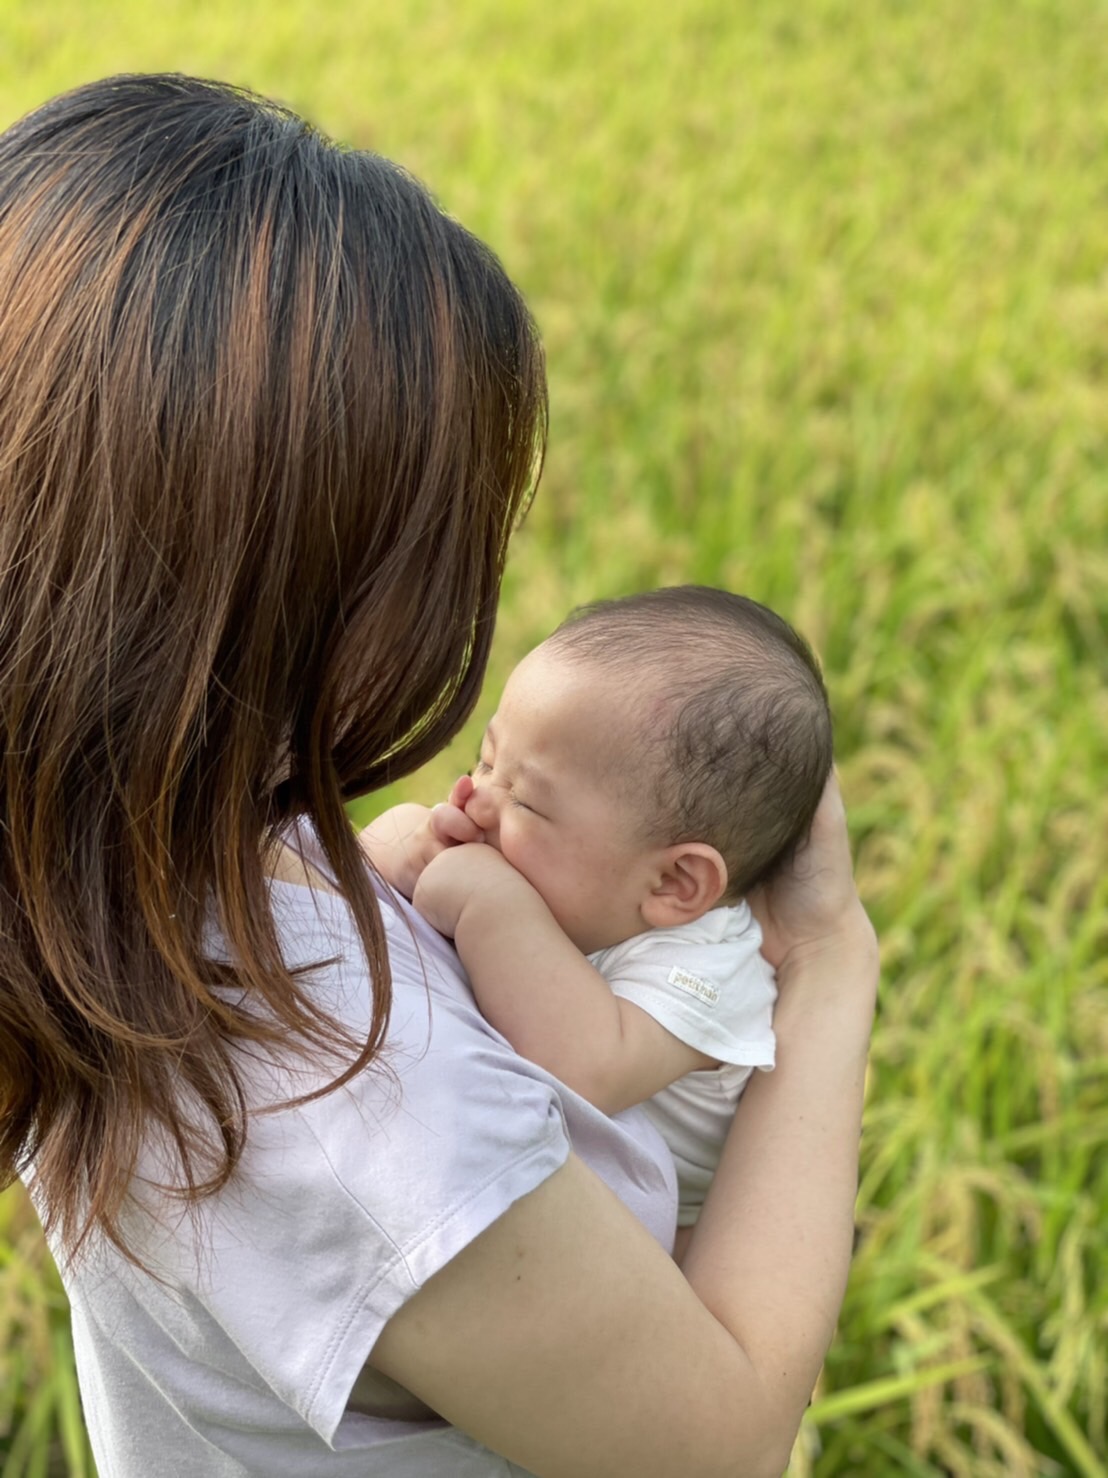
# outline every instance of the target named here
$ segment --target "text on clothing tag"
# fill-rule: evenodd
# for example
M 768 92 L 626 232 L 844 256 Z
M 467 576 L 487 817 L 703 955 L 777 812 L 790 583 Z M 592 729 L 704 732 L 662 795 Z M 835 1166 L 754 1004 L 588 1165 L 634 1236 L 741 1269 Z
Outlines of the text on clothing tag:
M 710 1005 L 717 1004 L 719 997 L 719 989 L 710 982 L 678 967 L 673 967 L 668 975 L 668 983 L 697 997 Z

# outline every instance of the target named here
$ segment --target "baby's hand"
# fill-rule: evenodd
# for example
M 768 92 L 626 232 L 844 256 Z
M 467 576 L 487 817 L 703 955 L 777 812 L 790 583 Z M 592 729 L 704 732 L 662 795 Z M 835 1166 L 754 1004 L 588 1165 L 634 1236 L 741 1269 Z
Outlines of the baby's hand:
M 471 775 L 467 773 L 460 776 L 454 783 L 449 794 L 447 804 L 463 811 L 467 803 L 475 791 L 475 785 Z M 484 838 L 482 832 L 478 839 Z
M 402 804 L 384 812 L 360 833 L 359 841 L 374 867 L 389 885 L 409 899 L 413 896 L 418 879 L 432 859 L 449 847 L 483 841 L 484 834 L 462 809 L 472 792 L 472 780 L 464 775 L 452 787 L 449 800 L 430 809 L 416 804 Z
M 460 845 L 444 850 L 429 862 L 418 878 L 412 900 L 419 913 L 437 930 L 448 938 L 454 938 L 462 912 L 477 899 L 483 906 L 510 911 L 513 889 L 533 890 L 523 877 L 491 846 Z

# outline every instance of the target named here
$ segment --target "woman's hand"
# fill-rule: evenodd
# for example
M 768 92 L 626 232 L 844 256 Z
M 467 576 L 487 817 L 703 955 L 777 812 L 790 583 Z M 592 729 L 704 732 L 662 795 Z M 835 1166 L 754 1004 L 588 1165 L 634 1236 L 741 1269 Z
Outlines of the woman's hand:
M 834 771 L 828 780 L 806 843 L 799 849 L 791 864 L 768 884 L 754 891 L 748 900 L 763 932 L 763 954 L 781 975 L 799 965 L 839 953 L 851 959 L 856 969 L 859 959 L 870 959 L 873 964 L 872 977 L 876 978 L 877 939 L 855 888 L 844 807 Z

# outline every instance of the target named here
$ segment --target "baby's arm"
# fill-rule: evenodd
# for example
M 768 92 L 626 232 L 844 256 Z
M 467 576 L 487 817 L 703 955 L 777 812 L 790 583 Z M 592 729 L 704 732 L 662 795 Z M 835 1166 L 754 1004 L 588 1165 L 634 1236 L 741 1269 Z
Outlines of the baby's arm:
M 606 1113 L 612 1114 L 646 1099 L 691 1070 L 713 1066 L 715 1060 L 685 1044 L 638 1007 L 614 996 L 605 980 L 561 930 L 539 893 L 493 847 L 460 845 L 433 856 L 416 884 L 412 902 L 434 927 L 453 939 L 483 1014 L 523 1056 L 539 1064 Z

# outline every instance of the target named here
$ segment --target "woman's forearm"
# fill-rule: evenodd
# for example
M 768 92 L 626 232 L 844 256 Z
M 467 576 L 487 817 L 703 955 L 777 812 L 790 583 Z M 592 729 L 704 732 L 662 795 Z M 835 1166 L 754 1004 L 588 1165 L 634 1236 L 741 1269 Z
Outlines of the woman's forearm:
M 799 1423 L 833 1334 L 846 1280 L 851 1251 L 865 1067 L 877 978 L 877 953 L 872 931 L 859 909 L 859 921 L 838 946 L 785 966 L 780 973 L 781 995 L 775 1022 L 778 1044 L 777 1067 L 771 1074 L 756 1074 L 742 1100 L 710 1192 L 682 1263 L 685 1275 L 703 1302 L 739 1342 L 764 1384 L 767 1401 Z

